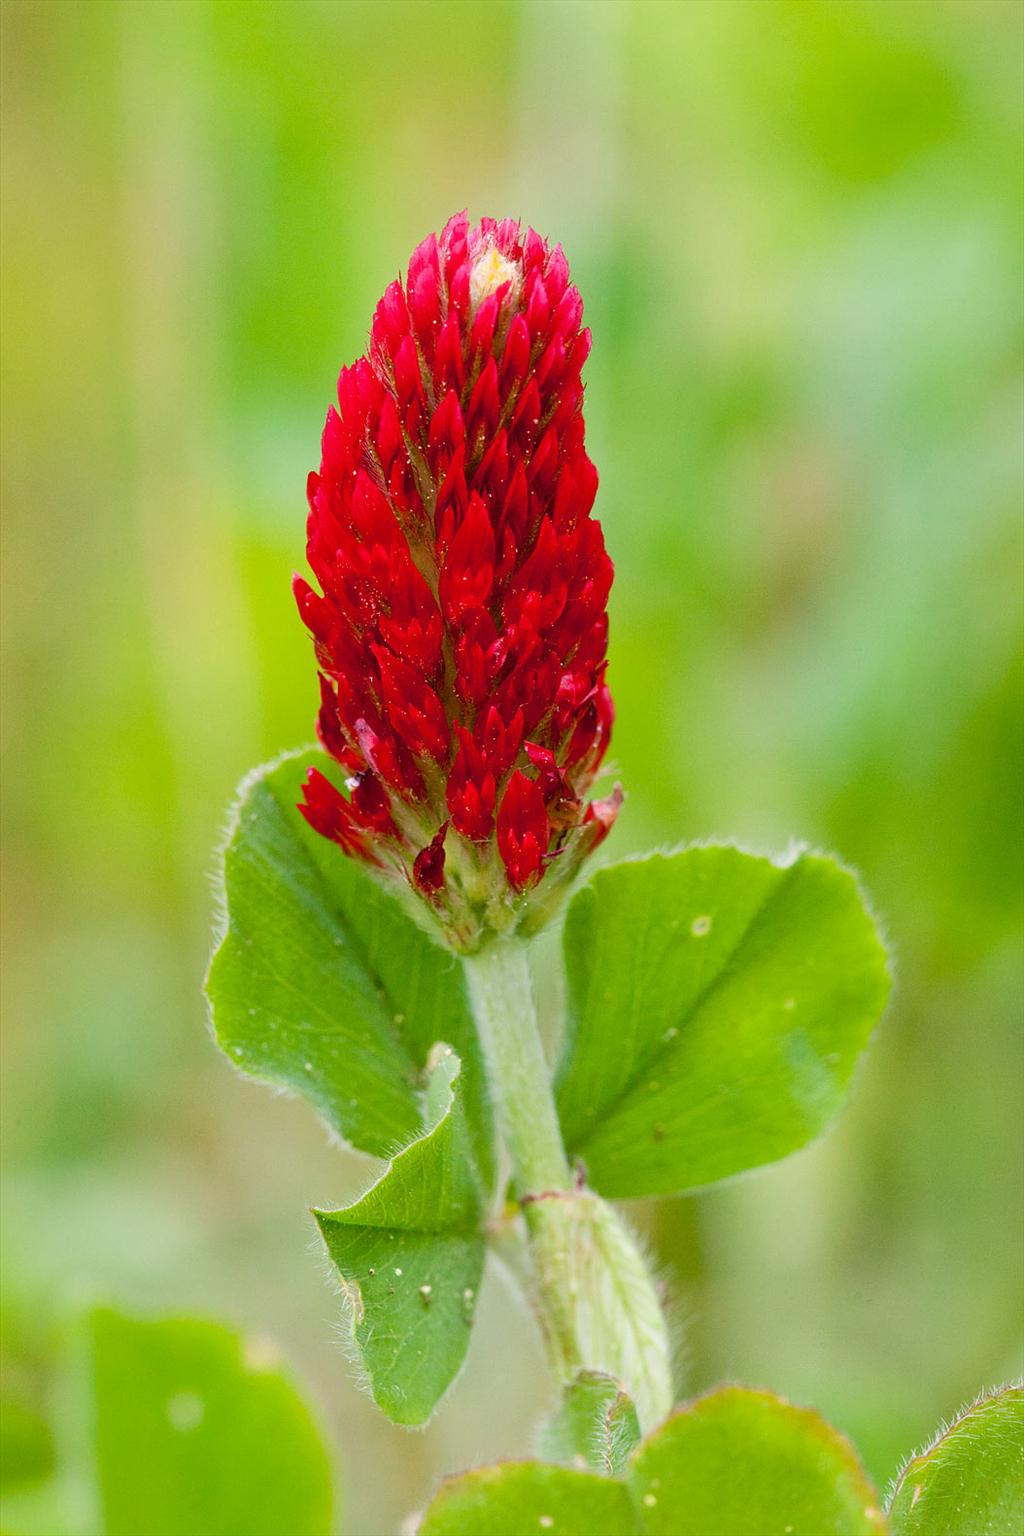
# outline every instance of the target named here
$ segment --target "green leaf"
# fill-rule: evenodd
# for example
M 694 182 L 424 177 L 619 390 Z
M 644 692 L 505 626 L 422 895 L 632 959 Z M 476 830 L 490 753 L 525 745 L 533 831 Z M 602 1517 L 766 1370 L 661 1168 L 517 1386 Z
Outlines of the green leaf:
M 458 1059 L 444 1047 L 431 1078 L 430 1096 L 438 1111 L 435 1125 L 395 1157 L 380 1180 L 356 1203 L 339 1211 L 315 1213 L 352 1312 L 354 1340 L 376 1402 L 393 1421 L 411 1426 L 424 1423 L 459 1370 L 466 1352 L 484 1261 L 483 1194 L 476 1175 L 462 1106 Z
M 639 1530 L 625 1485 L 592 1473 L 535 1462 L 524 1462 L 487 1467 L 446 1480 L 425 1513 L 417 1536 L 534 1536 L 631 1536 Z
M 611 1475 L 619 1475 L 641 1435 L 635 1407 L 620 1383 L 611 1376 L 599 1371 L 581 1370 L 565 1388 L 559 1409 L 541 1430 L 537 1450 L 542 1459 L 578 1466 Z
M 911 1459 L 898 1477 L 889 1506 L 892 1536 L 1019 1536 L 1024 1527 L 1024 1388 L 1018 1385 L 1002 1389 L 973 1403 L 923 1451 Z
M 568 977 L 568 1034 L 558 1077 L 558 1102 L 567 1148 L 584 1163 L 592 1186 L 608 1197 L 632 1197 L 694 1188 L 784 1156 L 820 1133 L 841 1105 L 856 1062 L 884 1006 L 889 986 L 885 952 L 852 874 L 825 857 L 802 853 L 786 866 L 725 846 L 705 846 L 620 863 L 599 871 L 571 902 L 563 936 Z
M 881 1536 L 886 1527 L 879 1499 L 848 1442 L 814 1411 L 795 1407 L 769 1393 L 726 1386 L 681 1409 L 644 1442 L 631 1463 L 630 1486 L 645 1536 L 832 1536 Z
M 767 1392 L 727 1386 L 679 1410 L 640 1445 L 624 1467 L 622 1481 L 534 1462 L 488 1467 L 445 1482 L 426 1512 L 418 1536 L 518 1536 L 546 1530 L 556 1536 L 883 1536 L 887 1528 L 876 1493 L 848 1442 L 811 1410 L 794 1407 Z
M 101 1309 L 91 1317 L 92 1409 L 95 1454 L 105 1536 L 241 1536 L 328 1536 L 333 1523 L 329 1460 L 310 1413 L 264 1342 L 244 1339 L 219 1325 L 193 1319 L 140 1321 Z
M 334 1131 L 361 1150 L 382 1157 L 423 1129 L 422 1080 L 429 1049 L 440 1040 L 452 1045 L 464 1064 L 466 1112 L 478 1166 L 489 1178 L 493 1161 L 491 1119 L 475 1030 L 459 963 L 416 926 L 395 897 L 330 842 L 311 831 L 295 808 L 309 766 L 333 778 L 337 767 L 322 753 L 307 749 L 255 771 L 241 787 L 224 853 L 222 934 L 206 983 L 216 1039 L 234 1063 L 250 1074 L 298 1093 L 313 1103 Z

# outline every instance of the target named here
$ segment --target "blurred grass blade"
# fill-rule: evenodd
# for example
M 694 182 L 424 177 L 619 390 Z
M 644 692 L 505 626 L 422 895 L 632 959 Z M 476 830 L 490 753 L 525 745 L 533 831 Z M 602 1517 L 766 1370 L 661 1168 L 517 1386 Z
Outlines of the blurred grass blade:
M 5 1393 L 0 1398 L 0 1492 L 6 1493 L 15 1488 L 41 1481 L 51 1473 L 54 1463 L 53 1437 L 49 1425 L 37 1412 L 19 1399 Z

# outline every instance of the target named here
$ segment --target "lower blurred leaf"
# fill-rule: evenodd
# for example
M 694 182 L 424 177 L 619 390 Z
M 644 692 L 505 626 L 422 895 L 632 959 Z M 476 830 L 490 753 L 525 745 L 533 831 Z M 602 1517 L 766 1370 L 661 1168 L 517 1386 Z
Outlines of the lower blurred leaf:
M 631 1536 L 639 1530 L 625 1485 L 595 1474 L 536 1462 L 523 1462 L 482 1468 L 447 1480 L 427 1510 L 418 1529 L 418 1536 L 521 1536 L 527 1532 L 551 1532 L 558 1536 Z
M 559 1536 L 763 1536 L 775 1532 L 793 1536 L 883 1536 L 887 1526 L 877 1496 L 849 1443 L 813 1411 L 795 1407 L 767 1392 L 727 1386 L 680 1409 L 641 1444 L 623 1469 L 623 1480 L 596 1480 L 591 1474 L 534 1463 L 495 1465 L 445 1482 L 424 1516 L 418 1536 L 515 1536 L 528 1531 L 550 1531 Z
M 100 1309 L 90 1319 L 92 1405 L 97 1479 L 105 1536 L 301 1536 L 328 1536 L 332 1528 L 331 1467 L 311 1414 L 265 1341 L 243 1337 L 214 1323 L 189 1319 L 139 1321 Z
M 768 1392 L 728 1386 L 712 1392 L 680 1410 L 642 1444 L 631 1464 L 630 1484 L 641 1521 L 640 1529 L 651 1536 L 765 1536 L 769 1532 L 787 1532 L 791 1536 L 880 1536 L 886 1529 L 879 1499 L 849 1442 L 812 1410 L 796 1407 Z

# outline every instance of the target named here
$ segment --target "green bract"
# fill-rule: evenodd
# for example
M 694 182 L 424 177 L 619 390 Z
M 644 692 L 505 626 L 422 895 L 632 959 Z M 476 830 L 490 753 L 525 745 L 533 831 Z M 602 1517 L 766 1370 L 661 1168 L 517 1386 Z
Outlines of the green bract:
M 621 1472 L 628 1456 L 641 1437 L 635 1406 L 618 1381 L 603 1372 L 584 1369 L 566 1387 L 558 1410 L 543 1428 L 538 1439 L 538 1451 L 542 1459 L 576 1465 L 582 1462 L 593 1470 L 611 1475 Z
M 855 1064 L 886 1002 L 889 986 L 885 952 L 852 875 L 828 858 L 803 853 L 784 865 L 725 846 L 701 846 L 619 863 L 598 872 L 569 905 L 564 941 L 568 980 L 568 1027 L 558 1079 L 558 1104 L 568 1151 L 581 1160 L 594 1187 L 608 1197 L 631 1197 L 688 1190 L 780 1158 L 819 1134 L 840 1107 Z

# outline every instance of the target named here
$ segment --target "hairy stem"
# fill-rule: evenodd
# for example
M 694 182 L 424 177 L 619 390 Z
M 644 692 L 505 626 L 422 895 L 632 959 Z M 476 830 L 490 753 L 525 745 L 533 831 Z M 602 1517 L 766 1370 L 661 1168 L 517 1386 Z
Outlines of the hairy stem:
M 511 1161 L 516 1194 L 524 1217 L 529 1251 L 527 1274 L 553 1373 L 565 1383 L 582 1367 L 606 1371 L 627 1385 L 644 1428 L 659 1422 L 671 1405 L 671 1377 L 667 1331 L 650 1275 L 628 1227 L 598 1195 L 576 1186 L 564 1148 L 548 1069 L 538 1031 L 525 944 L 516 938 L 499 938 L 464 964 L 500 1131 Z
M 517 1195 L 528 1202 L 548 1192 L 571 1190 L 573 1179 L 562 1141 L 548 1069 L 539 1035 L 525 945 L 513 938 L 499 938 L 464 962 L 472 1002 L 500 1132 L 512 1162 Z

